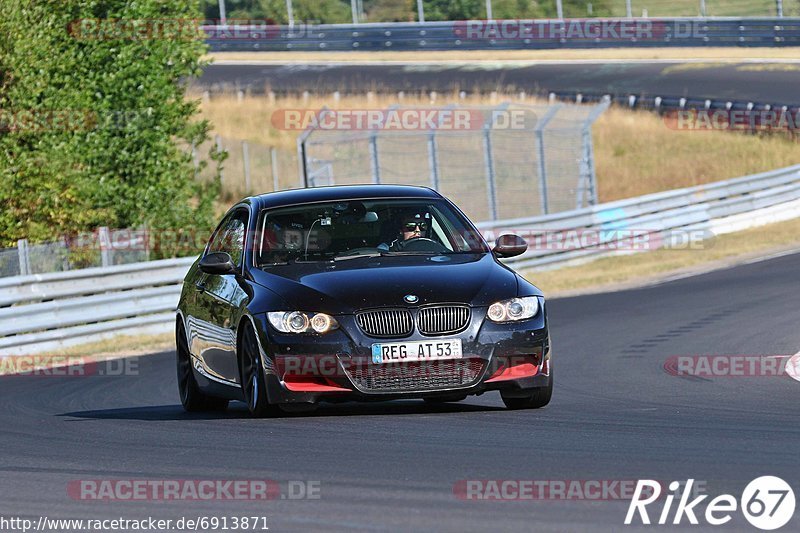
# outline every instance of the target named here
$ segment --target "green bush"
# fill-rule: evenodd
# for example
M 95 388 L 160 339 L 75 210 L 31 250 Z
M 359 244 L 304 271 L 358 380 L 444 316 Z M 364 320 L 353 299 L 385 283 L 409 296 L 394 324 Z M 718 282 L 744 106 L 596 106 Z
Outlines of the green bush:
M 148 35 L 125 30 L 120 21 L 139 24 L 135 28 L 159 28 L 158 21 L 199 19 L 202 15 L 197 0 L 36 0 L 6 4 L 0 22 L 0 72 L 4 72 L 0 103 L 6 128 L 0 127 L 0 246 L 13 245 L 18 238 L 41 241 L 102 226 L 160 229 L 209 228 L 219 179 L 203 186 L 194 179 L 195 171 L 187 146 L 198 145 L 208 136 L 209 122 L 197 119 L 198 103 L 186 101 L 184 80 L 201 72 L 201 56 L 207 50 L 200 34 L 186 23 L 179 32 L 167 29 Z

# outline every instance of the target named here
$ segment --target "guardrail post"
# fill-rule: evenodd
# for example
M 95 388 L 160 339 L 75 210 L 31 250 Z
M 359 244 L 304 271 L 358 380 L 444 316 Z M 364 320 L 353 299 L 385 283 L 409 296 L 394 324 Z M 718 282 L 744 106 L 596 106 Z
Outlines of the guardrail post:
M 242 144 L 243 164 L 245 184 L 245 190 L 246 194 L 250 194 L 251 190 L 250 160 L 249 159 L 249 146 L 247 142 L 243 140 Z
M 277 157 L 277 151 L 273 146 L 270 150 L 270 156 L 271 166 L 273 181 L 273 191 L 279 190 L 279 179 Z
M 32 274 L 31 269 L 29 253 L 28 240 L 26 239 L 22 239 L 18 241 L 18 254 L 20 273 L 23 276 Z
M 112 265 L 111 250 L 111 241 L 109 227 L 100 227 L 98 231 L 98 241 L 101 248 L 101 259 L 103 267 L 107 267 Z
M 377 146 L 377 133 L 373 133 L 370 137 L 369 142 L 369 149 L 371 166 L 372 180 L 374 184 L 380 184 L 381 182 L 378 147 Z

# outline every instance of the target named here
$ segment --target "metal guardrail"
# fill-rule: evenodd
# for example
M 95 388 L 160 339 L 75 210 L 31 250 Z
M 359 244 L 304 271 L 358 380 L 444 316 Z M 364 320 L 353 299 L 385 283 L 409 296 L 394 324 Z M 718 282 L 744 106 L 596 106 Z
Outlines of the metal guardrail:
M 312 25 L 300 24 L 293 26 L 203 26 L 211 51 L 273 51 L 432 50 L 487 50 L 625 47 L 748 46 L 800 46 L 800 18 L 690 18 L 629 19 L 582 19 L 511 21 L 470 21 Z M 620 23 L 653 29 L 648 33 L 619 31 Z
M 480 223 L 478 227 L 490 241 L 496 236 L 511 231 L 525 235 L 529 239 L 530 249 L 520 257 L 507 260 L 516 268 L 545 268 L 585 261 L 621 251 L 615 244 L 629 237 L 627 230 L 645 230 L 655 243 L 669 244 L 674 232 L 699 231 L 708 236 L 744 229 L 765 223 L 794 218 L 800 214 L 800 165 L 792 167 L 711 184 L 648 195 L 550 215 Z M 171 331 L 174 326 L 174 314 L 184 276 L 195 258 L 185 258 L 110 267 L 0 279 L 0 356 L 43 353 L 119 334 L 137 334 Z M 584 246 L 536 246 L 540 242 L 545 242 L 547 235 L 588 232 L 605 235 L 599 242 Z
M 125 265 L 0 279 L 0 355 L 21 355 L 56 350 L 67 346 L 100 340 L 104 337 L 129 332 L 136 334 L 170 331 L 174 326 L 174 314 L 185 274 L 196 258 L 184 258 Z
M 630 239 L 637 234 L 645 237 L 648 242 L 668 246 L 692 231 L 710 236 L 739 230 L 769 222 L 798 217 L 800 200 L 800 165 L 778 170 L 695 187 L 680 189 L 602 204 L 582 209 L 545 216 L 481 223 L 477 226 L 490 241 L 506 232 L 520 233 L 529 239 L 529 251 L 521 256 L 507 260 L 516 268 L 545 267 L 585 261 L 604 255 L 616 254 L 621 250 L 631 251 Z M 587 233 L 592 235 L 595 241 L 580 238 Z
M 552 103 L 557 101 L 582 104 L 587 104 L 608 101 L 615 105 L 635 109 L 652 111 L 662 113 L 680 110 L 708 111 L 710 114 L 719 111 L 740 113 L 747 122 L 753 119 L 758 120 L 759 114 L 769 111 L 773 111 L 793 119 L 785 125 L 785 131 L 795 131 L 800 130 L 800 123 L 794 119 L 800 112 L 800 98 L 794 102 L 767 102 L 748 100 L 685 97 L 662 94 L 649 95 L 641 93 L 619 92 L 611 94 L 606 92 L 600 93 L 595 93 L 580 91 L 540 91 L 540 94 Z M 761 123 L 756 122 L 751 129 L 757 129 Z

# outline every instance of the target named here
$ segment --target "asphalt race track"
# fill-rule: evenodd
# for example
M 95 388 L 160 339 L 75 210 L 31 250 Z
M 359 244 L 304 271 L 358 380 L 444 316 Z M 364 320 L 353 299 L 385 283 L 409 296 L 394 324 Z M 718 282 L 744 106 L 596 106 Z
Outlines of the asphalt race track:
M 222 90 L 247 89 L 256 94 L 269 89 L 279 92 L 361 92 L 369 90 L 384 91 L 465 91 L 523 90 L 529 93 L 549 91 L 575 91 L 598 94 L 643 94 L 647 95 L 738 100 L 787 105 L 800 104 L 796 88 L 800 82 L 800 64 L 788 63 L 769 65 L 755 62 L 739 63 L 707 63 L 606 61 L 598 62 L 574 61 L 570 62 L 543 62 L 536 64 L 503 63 L 447 64 L 368 64 L 347 65 L 334 63 L 303 64 L 231 63 L 210 65 L 195 83 L 202 89 Z
M 800 350 L 800 253 L 636 290 L 550 301 L 556 389 L 552 404 L 540 411 L 506 411 L 495 393 L 444 406 L 430 406 L 421 401 L 323 406 L 316 414 L 259 420 L 249 418 L 242 404 L 233 404 L 227 413 L 199 416 L 184 414 L 178 402 L 172 352 L 138 359 L 138 375 L 77 377 L 0 377 L 2 448 L 0 459 L 0 511 L 5 515 L 70 518 L 265 515 L 271 531 L 337 530 L 342 531 L 616 531 L 641 529 L 623 526 L 627 501 L 464 501 L 453 494 L 458 480 L 686 480 L 703 480 L 711 497 L 728 492 L 738 498 L 747 482 L 761 475 L 778 475 L 800 490 L 798 403 L 800 383 L 787 377 L 678 378 L 663 370 L 668 356 L 696 354 L 791 355 Z M 256 479 L 320 481 L 320 499 L 255 502 L 118 502 L 78 501 L 67 495 L 68 482 L 83 479 Z M 722 527 L 695 526 L 693 531 L 754 531 L 738 512 L 730 523 Z M 796 516 L 783 530 L 799 530 L 800 519 Z

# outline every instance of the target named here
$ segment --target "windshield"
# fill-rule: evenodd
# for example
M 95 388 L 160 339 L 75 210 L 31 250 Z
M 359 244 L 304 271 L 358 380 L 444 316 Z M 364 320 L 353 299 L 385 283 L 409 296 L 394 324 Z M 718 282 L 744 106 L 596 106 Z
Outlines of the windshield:
M 261 214 L 259 224 L 260 231 L 255 243 L 255 257 L 258 266 L 298 261 L 315 261 L 342 260 L 367 256 L 390 255 L 417 255 L 467 253 L 483 253 L 489 251 L 480 234 L 474 230 L 464 217 L 443 200 L 397 199 L 377 199 L 318 203 L 264 210 Z

